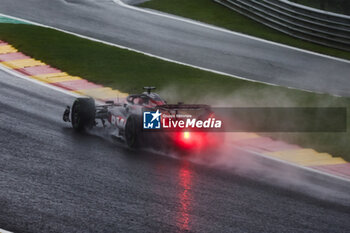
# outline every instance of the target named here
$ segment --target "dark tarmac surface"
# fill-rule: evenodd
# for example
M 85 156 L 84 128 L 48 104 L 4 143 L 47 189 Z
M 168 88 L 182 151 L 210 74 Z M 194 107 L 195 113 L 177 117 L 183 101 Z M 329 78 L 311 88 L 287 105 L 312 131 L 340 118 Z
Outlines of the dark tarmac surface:
M 288 187 L 282 188 L 274 184 L 269 184 L 253 175 L 243 176 L 228 168 L 222 169 L 176 159 L 155 153 L 131 151 L 106 139 L 97 136 L 76 134 L 61 118 L 65 105 L 71 103 L 74 98 L 69 96 L 9 75 L 0 70 L 0 227 L 17 233 L 80 232 L 249 232 L 347 232 L 350 228 L 350 205 L 334 199 L 328 201 L 311 197 L 324 195 L 318 192 L 313 195 L 300 189 L 295 191 Z M 239 152 L 227 151 L 233 156 Z
M 350 62 L 343 62 L 275 45 L 241 36 L 196 25 L 189 23 L 136 11 L 122 7 L 108 0 L 0 0 L 0 13 L 8 14 L 74 32 L 111 42 L 178 61 L 254 80 L 291 87 L 346 96 L 350 96 Z

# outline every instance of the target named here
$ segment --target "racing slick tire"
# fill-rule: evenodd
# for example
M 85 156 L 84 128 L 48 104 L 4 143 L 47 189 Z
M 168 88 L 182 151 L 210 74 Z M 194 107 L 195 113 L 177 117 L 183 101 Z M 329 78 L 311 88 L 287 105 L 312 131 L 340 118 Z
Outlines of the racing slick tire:
M 136 115 L 132 115 L 128 117 L 125 127 L 125 140 L 127 145 L 131 148 L 138 148 L 142 146 L 143 135 L 141 127 L 142 127 L 141 121 L 140 117 L 137 117 Z
M 75 130 L 80 132 L 86 130 L 86 129 L 90 129 L 94 126 L 95 120 L 95 116 L 96 112 L 95 107 L 95 102 L 93 98 L 77 98 L 74 102 L 72 108 L 71 118 L 72 126 Z

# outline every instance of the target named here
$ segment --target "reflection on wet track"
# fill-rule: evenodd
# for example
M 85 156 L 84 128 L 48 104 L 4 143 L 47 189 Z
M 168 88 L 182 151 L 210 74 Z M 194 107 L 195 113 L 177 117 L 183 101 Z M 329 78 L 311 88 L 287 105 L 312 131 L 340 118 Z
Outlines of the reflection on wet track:
M 176 222 L 178 227 L 181 231 L 188 231 L 190 230 L 191 218 L 190 219 L 191 214 L 193 198 L 192 189 L 191 191 L 192 185 L 192 178 L 193 180 L 191 168 L 188 161 L 182 161 L 178 176 L 179 185 L 178 186 L 178 198 L 179 204 L 177 212 L 178 212 L 177 218 Z

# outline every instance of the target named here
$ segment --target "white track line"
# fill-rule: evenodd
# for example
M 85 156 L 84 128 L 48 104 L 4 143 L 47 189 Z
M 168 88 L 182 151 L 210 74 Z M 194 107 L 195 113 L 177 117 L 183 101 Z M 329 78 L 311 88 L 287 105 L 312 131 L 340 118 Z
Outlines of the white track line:
M 145 52 L 135 49 L 117 44 L 97 39 L 87 36 L 82 35 L 80 34 L 65 30 L 50 26 L 35 22 L 20 18 L 0 13 L 0 16 L 2 16 L 29 23 L 34 25 L 52 29 L 59 31 L 76 36 L 82 38 L 101 43 L 115 47 L 128 50 L 131 51 L 145 55 L 163 60 L 165 61 L 174 63 L 187 66 L 198 69 L 223 75 L 244 80 L 255 82 L 262 83 L 275 86 L 279 86 L 278 85 L 260 81 L 253 80 L 241 77 L 227 73 L 210 69 L 178 61 L 170 59 L 160 56 Z
M 245 78 L 240 76 L 227 73 L 219 71 L 198 66 L 163 57 L 128 47 L 113 43 L 97 39 L 87 36 L 65 30 L 50 26 L 39 23 L 24 19 L 8 15 L 0 13 L 0 16 L 2 16 L 29 23 L 34 25 L 52 29 L 79 37 L 111 46 L 142 54 L 148 56 L 169 62 L 190 67 L 197 69 L 214 73 L 234 78 L 248 81 L 258 83 L 260 83 L 272 86 L 279 86 L 289 88 L 289 89 L 300 90 L 307 92 L 321 94 L 327 94 L 336 97 L 341 97 L 337 95 L 324 92 L 313 91 L 305 89 L 286 86 L 279 85 L 262 81 Z M 350 63 L 350 61 L 340 59 L 328 56 L 315 53 L 317 55 L 319 55 L 333 59 Z M 232 33 L 236 32 L 226 31 Z M 199 25 L 203 25 L 200 22 Z M 222 29 L 218 28 L 221 30 L 226 30 Z M 149 13 L 151 12 L 145 11 Z
M 302 166 L 288 161 L 273 157 L 247 149 L 238 148 L 239 150 L 253 154 L 267 159 L 279 162 L 286 165 L 294 167 L 299 168 L 312 172 L 327 176 L 333 178 L 341 180 L 350 184 L 350 178 L 346 178 L 341 176 L 339 176 L 329 173 L 306 166 Z
M 59 92 L 75 97 L 80 97 L 82 96 L 78 94 L 52 85 L 45 83 L 30 77 L 22 74 L 18 72 L 8 68 L 2 65 L 0 65 L 0 70 L 17 77 L 37 84 L 42 86 L 47 87 Z M 0 232 L 1 233 L 1 230 Z
M 125 8 L 132 9 L 132 10 L 141 12 L 154 15 L 163 17 L 188 23 L 207 28 L 214 30 L 223 32 L 244 37 L 255 40 L 271 44 L 278 46 L 287 48 L 299 51 L 306 53 L 315 55 L 323 57 L 330 59 L 348 63 L 350 63 L 350 60 L 343 59 L 315 52 L 310 51 L 308 50 L 302 49 L 287 45 L 263 39 L 245 34 L 233 31 L 216 26 L 185 18 L 170 14 L 165 14 L 159 11 L 151 11 L 146 9 L 133 6 L 125 3 L 121 0 L 113 0 L 113 2 Z
M 8 231 L 7 231 L 0 228 L 0 233 L 13 233 Z

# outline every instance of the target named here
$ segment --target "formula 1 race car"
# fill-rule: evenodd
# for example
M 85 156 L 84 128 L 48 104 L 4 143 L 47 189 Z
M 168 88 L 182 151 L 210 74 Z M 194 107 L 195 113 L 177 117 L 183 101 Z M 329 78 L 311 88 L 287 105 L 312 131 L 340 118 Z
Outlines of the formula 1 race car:
M 140 94 L 133 94 L 128 96 L 122 102 L 116 103 L 113 101 L 107 101 L 102 104 L 95 104 L 94 98 L 77 98 L 73 103 L 72 107 L 68 106 L 64 112 L 63 119 L 66 122 L 71 122 L 73 128 L 77 131 L 88 131 L 94 128 L 101 128 L 108 131 L 108 134 L 117 139 L 124 142 L 131 148 L 149 147 L 178 148 L 186 150 L 198 150 L 207 147 L 213 147 L 217 142 L 218 137 L 209 138 L 209 132 L 192 132 L 188 130 L 177 127 L 173 127 L 171 130 L 159 129 L 150 130 L 144 129 L 144 112 L 155 112 L 160 114 L 165 114 L 180 119 L 176 116 L 185 116 L 189 114 L 196 119 L 206 119 L 213 114 L 210 106 L 202 104 L 185 104 L 181 103 L 175 104 L 169 104 L 157 94 L 152 92 L 155 87 L 144 87 L 146 91 Z M 175 119 L 170 119 L 172 123 Z

